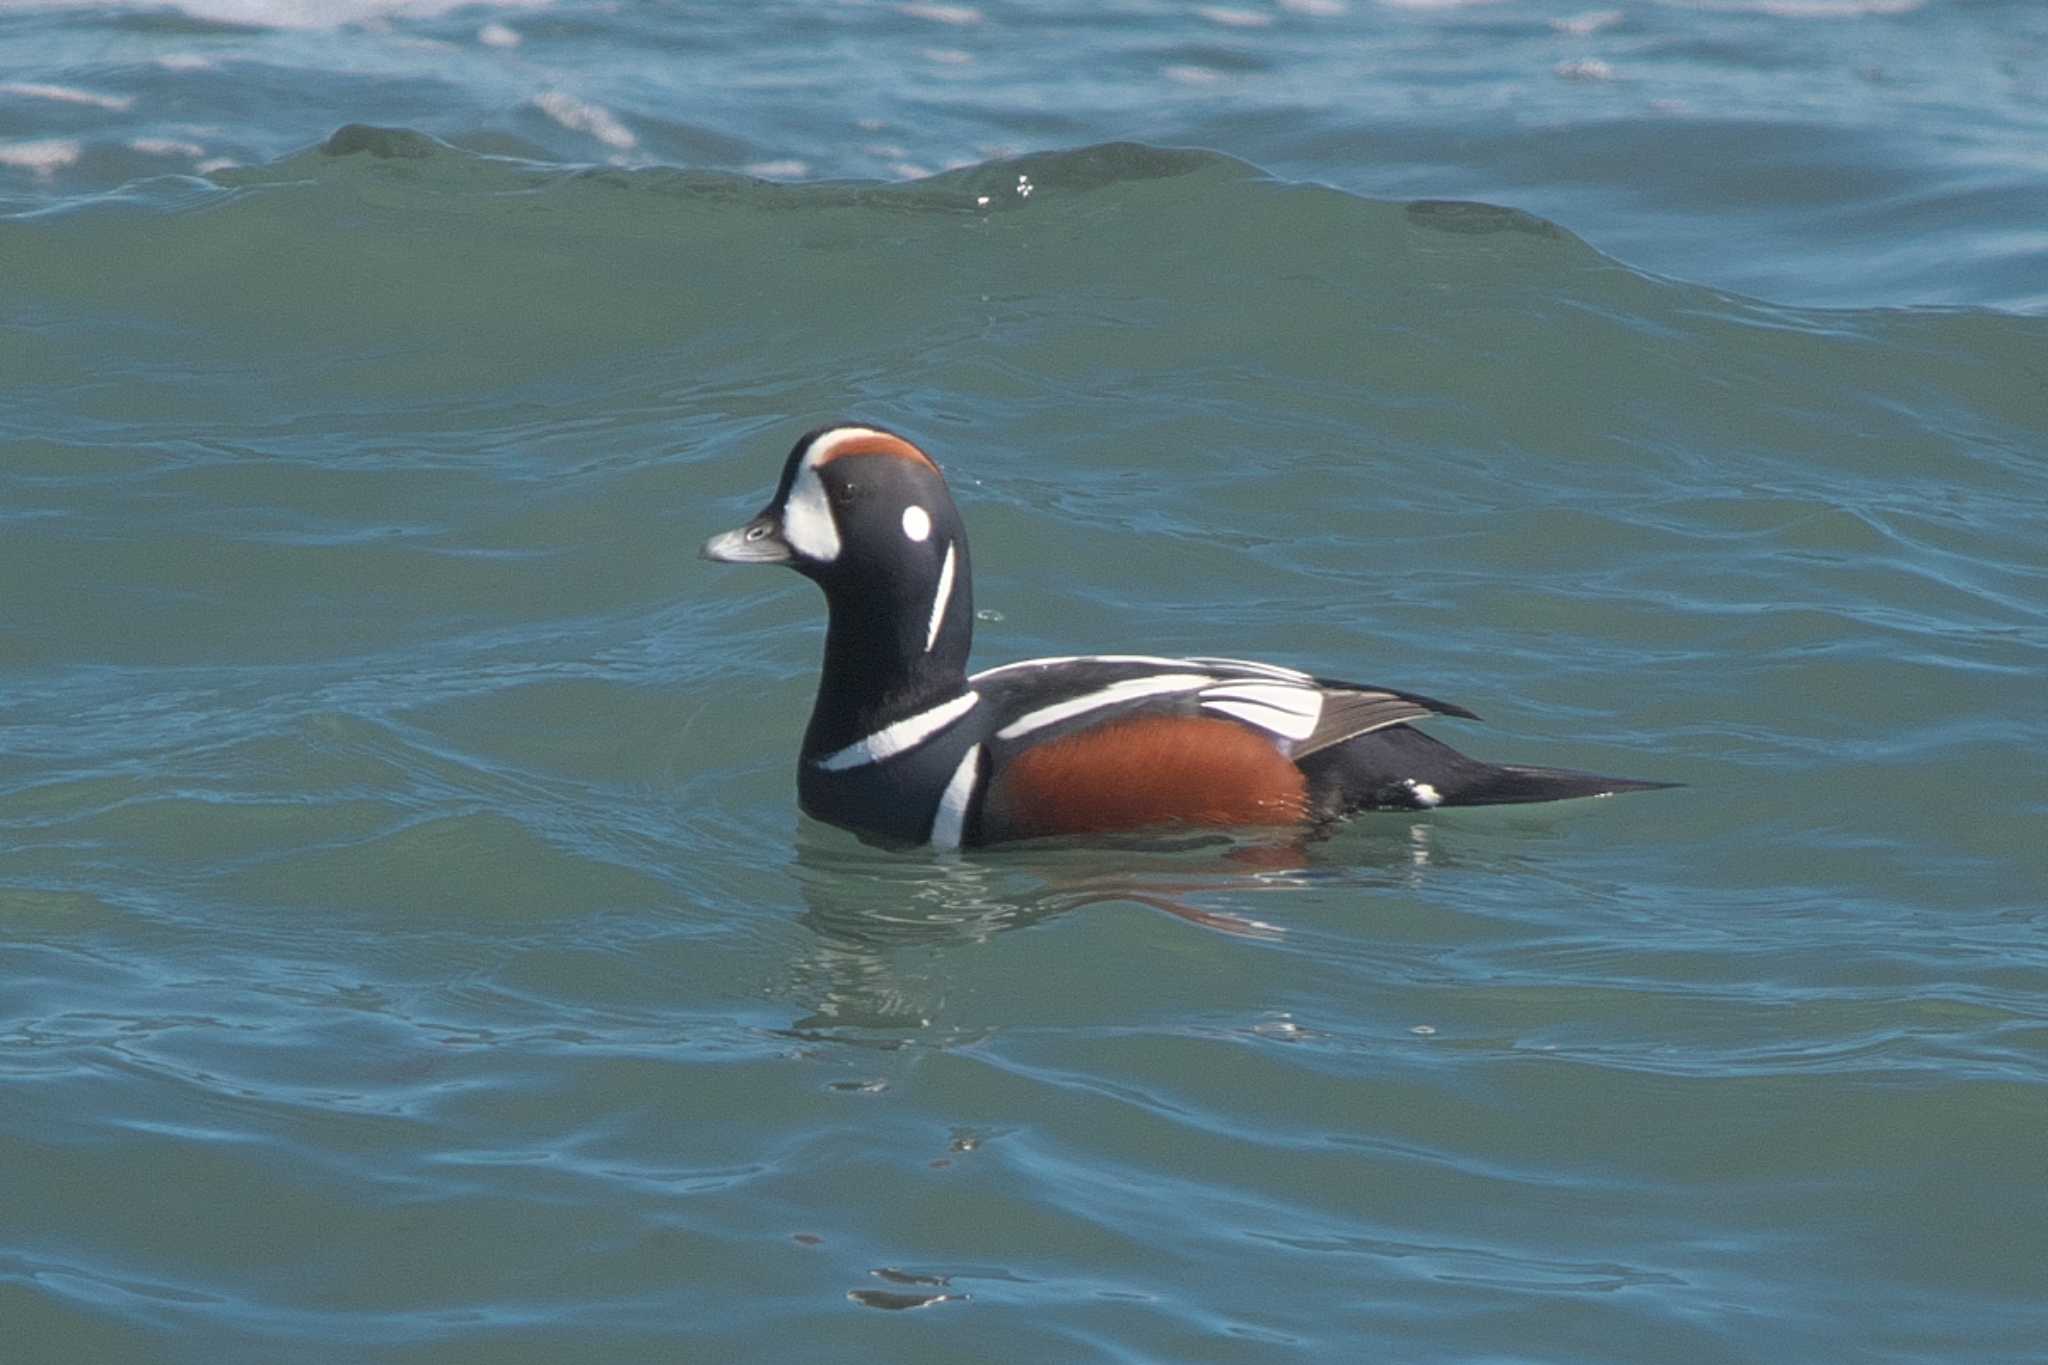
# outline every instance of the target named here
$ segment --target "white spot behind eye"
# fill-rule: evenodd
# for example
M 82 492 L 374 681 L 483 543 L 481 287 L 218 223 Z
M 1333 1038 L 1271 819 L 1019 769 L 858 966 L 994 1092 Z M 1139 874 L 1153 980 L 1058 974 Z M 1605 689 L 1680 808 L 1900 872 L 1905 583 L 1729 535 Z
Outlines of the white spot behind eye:
M 905 508 L 902 517 L 902 526 L 905 535 L 914 542 L 921 542 L 927 539 L 931 530 L 931 522 L 929 514 L 920 506 L 914 504 Z

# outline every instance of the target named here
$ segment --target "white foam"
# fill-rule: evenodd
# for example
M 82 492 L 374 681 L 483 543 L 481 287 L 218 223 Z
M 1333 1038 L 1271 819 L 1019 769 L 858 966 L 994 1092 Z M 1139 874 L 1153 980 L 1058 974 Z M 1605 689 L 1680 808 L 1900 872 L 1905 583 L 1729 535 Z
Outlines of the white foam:
M 606 108 L 559 90 L 548 90 L 534 98 L 533 104 L 564 128 L 590 135 L 605 145 L 621 151 L 630 150 L 637 146 L 637 137 Z
M 1728 12 L 1758 13 L 1780 18 L 1811 19 L 1838 19 L 1911 13 L 1923 7 L 1926 0 L 1695 0 L 1698 8 Z
M 1274 19 L 1271 14 L 1261 11 L 1225 6 L 1209 5 L 1197 7 L 1195 13 L 1209 22 L 1223 27 L 1238 28 L 1260 28 L 1272 26 Z
M 128 146 L 136 152 L 148 155 L 198 158 L 204 154 L 205 148 L 195 143 L 175 139 L 146 137 L 129 140 Z
M 1587 11 L 1573 16 L 1552 19 L 1548 22 L 1554 30 L 1574 36 L 1587 36 L 1618 24 L 1625 20 L 1624 12 L 1618 9 Z
M 0 164 L 30 171 L 40 177 L 47 177 L 79 160 L 83 149 L 79 141 L 68 139 L 46 139 L 20 142 L 0 142 Z
M 112 111 L 124 111 L 132 107 L 135 101 L 133 96 L 108 95 L 78 88 L 46 83 L 0 81 L 0 94 L 43 99 L 57 102 L 80 104 Z
M 914 2 L 898 4 L 897 11 L 909 17 L 955 26 L 968 26 L 983 23 L 984 16 L 981 11 L 970 6 L 933 3 Z
M 476 0 L 180 0 L 162 7 L 206 21 L 271 30 L 321 31 L 351 26 L 376 26 L 394 18 L 430 19 L 455 10 L 473 6 Z M 546 8 L 553 0 L 493 0 L 497 8 Z

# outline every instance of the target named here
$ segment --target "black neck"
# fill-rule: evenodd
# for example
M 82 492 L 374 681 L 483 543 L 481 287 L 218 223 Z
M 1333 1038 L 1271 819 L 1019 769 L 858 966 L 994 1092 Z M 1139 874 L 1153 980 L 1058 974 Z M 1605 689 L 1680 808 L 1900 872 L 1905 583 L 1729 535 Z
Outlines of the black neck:
M 860 740 L 891 723 L 960 695 L 966 689 L 966 667 L 971 645 L 973 613 L 969 576 L 961 562 L 936 640 L 926 649 L 931 607 L 931 591 L 897 594 L 876 587 L 827 589 L 829 619 L 820 687 L 803 744 L 806 757 L 828 753 Z

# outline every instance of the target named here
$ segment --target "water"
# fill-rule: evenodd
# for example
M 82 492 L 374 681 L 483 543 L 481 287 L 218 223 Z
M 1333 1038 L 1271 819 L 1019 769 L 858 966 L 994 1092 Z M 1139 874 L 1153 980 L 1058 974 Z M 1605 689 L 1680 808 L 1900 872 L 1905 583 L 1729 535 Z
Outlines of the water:
M 0 1308 L 9 1362 L 759 1359 L 2025 1361 L 2048 1335 L 2048 946 L 2044 946 L 2048 605 L 2041 12 L 2031 5 L 1028 7 L 261 7 L 224 1 L 156 10 L 54 5 L 0 16 Z M 1360 819 L 1315 847 L 1036 849 L 945 860 L 879 853 L 796 817 L 792 759 L 814 681 L 820 602 L 794 575 L 701 565 L 695 545 L 758 507 L 794 434 L 839 414 L 903 426 L 945 463 L 974 535 L 982 663 L 1079 649 L 1232 652 L 1430 692 L 1488 718 L 1430 728 L 1478 755 L 1688 782 L 1682 791 L 1554 807 Z

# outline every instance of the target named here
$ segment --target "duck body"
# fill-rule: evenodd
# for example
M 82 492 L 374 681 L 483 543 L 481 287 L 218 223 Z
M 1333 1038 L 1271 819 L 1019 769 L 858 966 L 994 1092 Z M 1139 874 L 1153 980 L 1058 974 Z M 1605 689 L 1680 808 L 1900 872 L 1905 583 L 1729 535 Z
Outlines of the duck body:
M 1409 692 L 1324 678 L 1276 665 L 1230 658 L 1100 655 L 1034 659 L 968 674 L 974 614 L 965 528 L 935 462 L 906 438 L 880 427 L 837 423 L 808 432 L 792 449 L 770 503 L 748 524 L 707 541 L 703 556 L 726 563 L 784 563 L 816 581 L 826 594 L 829 620 L 820 688 L 799 757 L 799 800 L 806 813 L 880 843 L 954 848 L 1049 836 L 1081 836 L 1177 827 L 1318 826 L 1355 811 L 1543 801 L 1671 786 L 1560 769 L 1485 764 L 1414 729 L 1408 723 L 1434 714 L 1477 719 L 1465 708 Z

